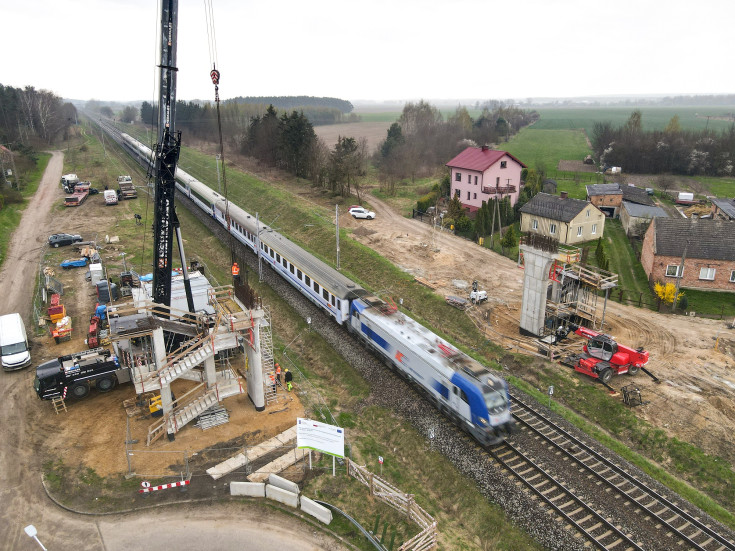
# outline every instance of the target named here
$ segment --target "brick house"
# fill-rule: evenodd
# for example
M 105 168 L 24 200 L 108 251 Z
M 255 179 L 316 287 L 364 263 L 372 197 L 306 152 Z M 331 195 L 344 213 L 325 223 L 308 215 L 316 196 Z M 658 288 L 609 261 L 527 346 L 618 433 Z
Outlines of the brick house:
M 675 283 L 677 278 L 681 276 L 680 287 L 706 290 L 735 291 L 735 221 L 700 219 L 654 218 L 645 235 L 641 255 L 641 264 L 651 283 Z M 679 274 L 682 257 L 685 253 L 685 246 L 686 250 L 683 273 Z
M 605 215 L 597 207 L 586 201 L 569 198 L 565 191 L 559 196 L 543 193 L 539 193 L 528 202 L 520 208 L 521 217 L 520 230 L 522 234 L 531 233 L 552 237 L 561 243 L 570 245 L 592 240 L 601 237 L 604 231 Z
M 654 202 L 648 195 L 646 191 L 631 185 L 623 186 L 617 183 L 607 183 L 603 184 L 594 184 L 586 186 L 587 194 L 587 200 L 591 203 L 596 206 L 608 216 L 614 218 L 619 217 L 623 201 L 650 206 L 654 206 Z
M 515 205 L 519 197 L 521 182 L 521 170 L 527 166 L 510 154 L 504 151 L 492 150 L 487 147 L 468 147 L 445 165 L 450 168 L 451 188 L 451 197 L 458 196 L 463 206 L 471 212 L 475 212 L 482 206 L 482 202 L 510 197 L 511 206 Z

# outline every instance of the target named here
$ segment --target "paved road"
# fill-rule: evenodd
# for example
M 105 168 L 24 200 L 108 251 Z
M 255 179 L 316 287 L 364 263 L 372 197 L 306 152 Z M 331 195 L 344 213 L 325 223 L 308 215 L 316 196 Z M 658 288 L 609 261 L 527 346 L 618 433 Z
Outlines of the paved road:
M 0 412 L 0 549 L 37 551 L 40 547 L 23 532 L 28 523 L 36 526 L 40 541 L 50 550 L 126 550 L 146 547 L 213 550 L 222 549 L 278 549 L 282 551 L 343 548 L 289 516 L 273 512 L 266 517 L 259 509 L 238 504 L 213 506 L 205 505 L 101 517 L 76 515 L 59 508 L 48 499 L 41 484 L 42 435 L 33 430 L 33 417 L 39 414 L 39 403 L 32 392 L 33 368 L 16 372 L 0 373 L 0 394 L 3 398 Z M 19 312 L 29 324 L 39 257 L 49 233 L 55 232 L 49 215 L 54 202 L 63 196 L 59 186 L 63 165 L 63 154 L 54 152 L 37 192 L 24 213 L 19 227 L 13 237 L 0 276 L 0 313 Z

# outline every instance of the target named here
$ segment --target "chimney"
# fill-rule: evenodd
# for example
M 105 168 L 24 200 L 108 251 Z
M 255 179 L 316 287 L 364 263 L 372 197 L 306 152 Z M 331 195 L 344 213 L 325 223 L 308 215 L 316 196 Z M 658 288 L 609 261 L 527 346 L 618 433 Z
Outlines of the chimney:
M 560 194 L 561 199 L 567 199 L 568 195 L 569 194 L 565 191 L 561 191 Z
M 490 148 L 486 145 L 483 145 L 481 148 L 482 151 L 488 151 L 489 149 Z

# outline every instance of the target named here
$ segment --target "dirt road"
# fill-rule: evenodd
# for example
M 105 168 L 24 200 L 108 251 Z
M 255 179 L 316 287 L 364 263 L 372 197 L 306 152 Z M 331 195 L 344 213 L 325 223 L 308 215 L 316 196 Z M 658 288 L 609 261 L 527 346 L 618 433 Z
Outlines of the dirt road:
M 33 367 L 19 372 L 0 373 L 0 394 L 3 398 L 0 414 L 0 486 L 0 549 L 17 550 L 37 550 L 39 545 L 24 533 L 24 526 L 32 524 L 37 528 L 39 540 L 49 549 L 66 550 L 128 549 L 142 547 L 141 537 L 155 537 L 170 544 L 180 542 L 182 548 L 191 548 L 185 542 L 202 542 L 201 549 L 263 549 L 262 543 L 252 536 L 252 531 L 260 527 L 264 539 L 271 534 L 263 528 L 274 524 L 280 527 L 274 536 L 283 549 L 340 549 L 340 545 L 289 517 L 273 512 L 266 519 L 258 508 L 238 506 L 209 506 L 203 514 L 196 505 L 172 510 L 100 517 L 77 515 L 61 509 L 48 499 L 41 483 L 42 463 L 48 445 L 65 432 L 57 430 L 49 409 L 41 406 L 32 389 Z M 58 231 L 78 231 L 86 226 L 77 210 L 62 212 L 51 218 L 52 208 L 63 196 L 59 183 L 63 167 L 63 154 L 54 152 L 36 194 L 25 211 L 20 226 L 12 238 L 7 259 L 0 274 L 0 313 L 17 312 L 22 314 L 32 335 L 31 308 L 40 257 L 48 235 Z M 59 447 L 71 450 L 78 448 L 73 437 L 66 442 L 59 442 Z M 34 359 L 50 354 L 37 346 L 31 350 Z M 53 219 L 64 227 L 54 228 Z M 119 456 L 123 448 L 113 452 Z
M 626 345 L 646 348 L 650 353 L 650 368 L 664 383 L 657 385 L 642 373 L 634 379 L 626 377 L 614 386 L 619 387 L 635 381 L 648 404 L 636 409 L 636 413 L 667 432 L 735 463 L 735 443 L 732 438 L 735 428 L 735 333 L 728 325 L 731 320 L 720 321 L 662 314 L 609 301 L 605 319 L 605 331 Z M 437 285 L 437 294 L 466 295 L 469 289 L 452 284 L 469 285 L 476 279 L 489 295 L 489 301 L 481 306 L 482 314 L 487 313 L 487 334 L 493 341 L 514 350 L 522 338 L 518 332 L 524 271 L 512 261 L 462 238 L 432 230 L 429 225 L 397 215 L 388 205 L 371 195 L 368 202 L 377 215 L 374 221 L 355 220 L 346 214 L 340 222 L 341 226 L 355 228 L 354 237 L 390 260 L 407 272 L 427 279 Z

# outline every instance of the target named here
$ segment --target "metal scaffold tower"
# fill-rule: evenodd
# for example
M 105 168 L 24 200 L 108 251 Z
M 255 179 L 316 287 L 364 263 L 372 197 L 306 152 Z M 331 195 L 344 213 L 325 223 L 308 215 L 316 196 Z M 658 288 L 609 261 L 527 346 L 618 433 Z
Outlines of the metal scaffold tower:
M 273 349 L 273 343 L 271 325 L 271 317 L 269 309 L 265 307 L 263 309 L 264 314 L 262 319 L 260 320 L 259 343 L 261 358 L 261 363 L 264 375 L 263 380 L 266 405 L 276 402 L 278 398 L 277 393 L 277 387 L 278 381 L 276 377 Z

